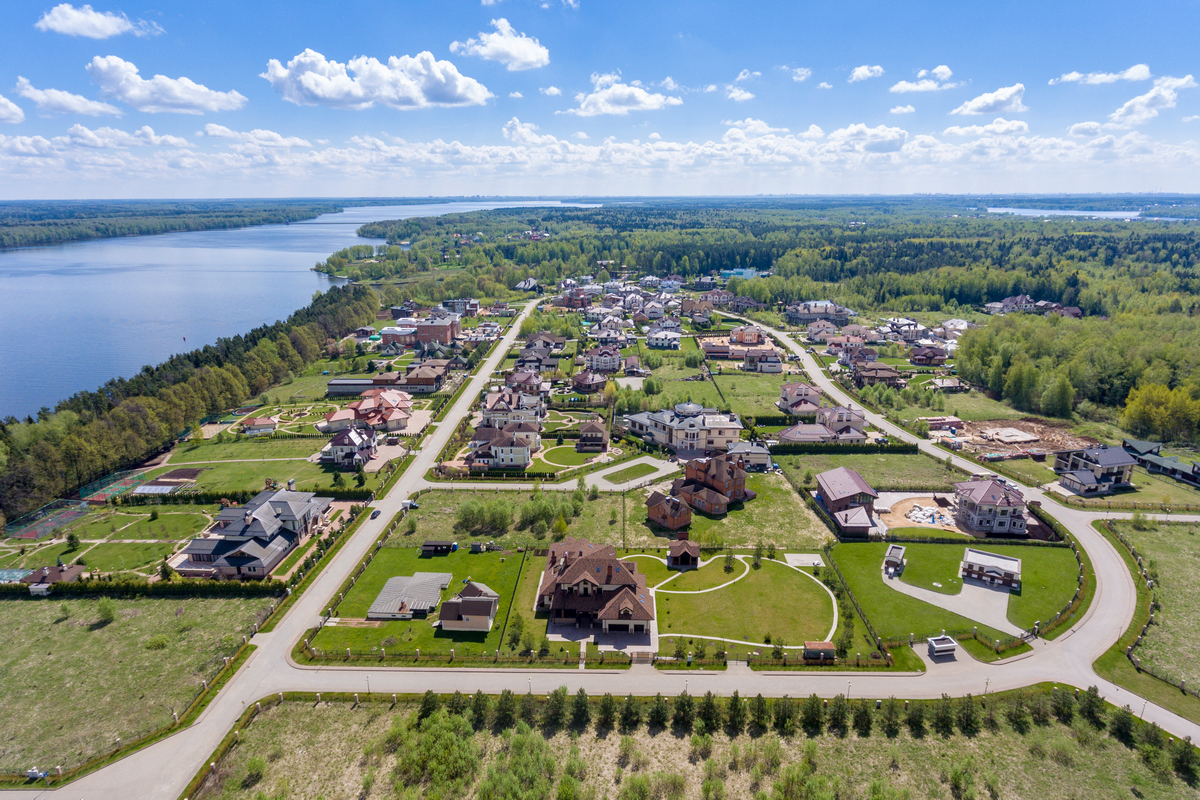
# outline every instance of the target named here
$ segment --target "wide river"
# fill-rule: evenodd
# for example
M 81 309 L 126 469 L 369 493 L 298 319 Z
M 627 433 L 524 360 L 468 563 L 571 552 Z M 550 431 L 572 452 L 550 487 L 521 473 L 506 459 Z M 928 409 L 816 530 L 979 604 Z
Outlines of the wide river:
M 144 366 L 283 318 L 309 303 L 314 292 L 326 290 L 332 281 L 311 268 L 334 252 L 350 245 L 381 242 L 355 236 L 356 227 L 368 222 L 506 207 L 559 205 L 546 201 L 505 203 L 459 202 L 419 205 L 355 207 L 304 222 L 215 231 L 189 232 L 89 241 L 62 245 L 0 251 L 0 419 L 11 415 L 22 418 L 82 390 L 94 390 L 113 377 L 133 375 Z

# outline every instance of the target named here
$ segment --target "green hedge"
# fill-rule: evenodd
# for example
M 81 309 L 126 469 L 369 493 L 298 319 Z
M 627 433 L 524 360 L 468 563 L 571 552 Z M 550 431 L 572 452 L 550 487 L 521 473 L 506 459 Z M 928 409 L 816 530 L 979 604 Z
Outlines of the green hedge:
M 919 452 L 919 448 L 916 444 L 900 443 L 893 443 L 885 445 L 861 443 L 834 444 L 818 443 L 781 443 L 769 447 L 769 452 L 774 455 L 817 454 L 839 453 L 848 454 L 881 454 L 885 453 L 896 454 L 915 454 Z
M 248 597 L 279 596 L 285 593 L 285 586 L 282 582 L 272 579 L 260 581 L 221 581 L 206 579 L 178 579 L 150 583 L 143 579 L 131 578 L 110 579 L 93 579 L 53 585 L 49 598 L 31 598 L 36 599 L 58 599 L 64 597 L 97 596 L 128 597 Z M 32 597 L 26 584 L 2 584 L 0 588 L 0 598 L 12 599 Z

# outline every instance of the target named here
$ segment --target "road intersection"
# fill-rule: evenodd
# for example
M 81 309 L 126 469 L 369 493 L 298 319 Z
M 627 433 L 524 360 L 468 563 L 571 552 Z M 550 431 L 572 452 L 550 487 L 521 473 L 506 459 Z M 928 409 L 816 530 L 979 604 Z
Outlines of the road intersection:
M 0 792 L 0 798 L 60 797 L 115 800 L 131 797 L 177 798 L 249 704 L 284 691 L 323 692 L 393 693 L 503 691 L 546 693 L 564 684 L 572 693 L 582 686 L 590 694 L 676 695 L 686 687 L 688 692 L 797 697 L 815 693 L 827 697 L 846 692 L 849 679 L 855 697 L 933 698 L 1009 690 L 1044 682 L 1083 687 L 1095 685 L 1110 703 L 1127 706 L 1173 735 L 1200 741 L 1200 727 L 1097 676 L 1091 665 L 1122 636 L 1136 612 L 1137 590 L 1121 554 L 1091 526 L 1096 519 L 1123 517 L 1061 506 L 1038 488 L 1023 487 L 1027 500 L 1039 500 L 1072 534 L 1090 556 L 1096 584 L 1094 599 L 1081 620 L 1053 641 L 1034 640 L 1034 653 L 985 665 L 965 655 L 949 663 L 929 664 L 922 674 L 761 672 L 734 666 L 723 672 L 671 672 L 640 665 L 624 671 L 597 670 L 408 668 L 344 666 L 300 666 L 289 658 L 292 648 L 305 632 L 318 624 L 328 600 L 359 563 L 403 501 L 421 489 L 439 486 L 424 479 L 461 419 L 465 419 L 517 337 L 521 323 L 532 310 L 532 304 L 522 312 L 388 495 L 372 504 L 383 513 L 363 523 L 271 632 L 254 635 L 255 651 L 190 727 L 56 790 L 17 790 Z M 815 360 L 786 333 L 763 327 L 800 358 L 815 385 L 841 403 L 854 401 L 824 374 Z M 942 461 L 947 454 L 869 411 L 867 421 L 899 440 L 910 442 Z M 576 482 L 541 485 L 544 490 L 572 490 Z M 969 471 L 979 470 L 973 463 L 951 455 L 953 463 Z M 498 488 L 520 490 L 530 485 L 506 484 Z M 1175 521 L 1195 521 L 1195 516 L 1172 516 Z

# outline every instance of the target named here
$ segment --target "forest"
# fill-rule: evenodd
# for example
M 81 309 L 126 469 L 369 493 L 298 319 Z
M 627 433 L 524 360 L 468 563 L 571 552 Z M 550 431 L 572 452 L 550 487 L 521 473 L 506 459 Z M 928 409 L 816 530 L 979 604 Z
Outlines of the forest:
M 13 519 L 106 474 L 136 464 L 175 440 L 206 415 L 237 407 L 327 354 L 327 345 L 373 319 L 380 304 L 377 295 L 365 286 L 334 287 L 283 321 L 173 357 L 156 366 L 148 366 L 132 378 L 111 380 L 96 391 L 78 393 L 60 403 L 54 411 L 42 410 L 37 420 L 8 418 L 0 422 L 0 518 Z
M 748 280 L 732 279 L 728 289 L 771 305 L 825 296 L 859 310 L 952 311 L 1022 294 L 1081 308 L 1087 315 L 1113 315 L 1123 312 L 1200 314 L 1200 234 L 1191 223 L 1160 221 L 1133 222 L 1063 217 L 1044 219 L 989 213 L 965 197 L 836 200 L 656 201 L 596 208 L 522 208 L 375 223 L 359 228 L 360 235 L 387 239 L 387 245 L 352 247 L 317 265 L 318 270 L 353 278 L 403 281 L 402 290 L 415 299 L 436 300 L 452 279 L 438 280 L 441 267 L 457 268 L 456 289 L 475 281 L 478 291 L 493 298 L 529 276 L 551 284 L 566 276 L 596 273 L 601 261 L 659 275 L 676 274 L 692 278 L 718 270 L 751 268 L 771 275 Z M 1171 213 L 1186 217 L 1188 208 L 1181 202 Z M 525 231 L 543 231 L 549 236 L 533 240 Z

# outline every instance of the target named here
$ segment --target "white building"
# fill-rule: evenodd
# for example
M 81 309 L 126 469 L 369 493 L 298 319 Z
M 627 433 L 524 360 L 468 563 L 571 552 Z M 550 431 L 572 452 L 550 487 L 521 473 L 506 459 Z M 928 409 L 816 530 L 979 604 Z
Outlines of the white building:
M 681 348 L 682 334 L 674 331 L 662 330 L 657 330 L 649 334 L 646 340 L 647 346 L 652 348 L 673 349 L 677 350 Z
M 632 434 L 646 441 L 668 447 L 678 452 L 726 451 L 730 445 L 738 441 L 743 427 L 737 415 L 732 413 L 722 414 L 713 409 L 707 409 L 695 403 L 686 402 L 677 404 L 673 409 L 627 415 L 623 418 L 625 425 Z

